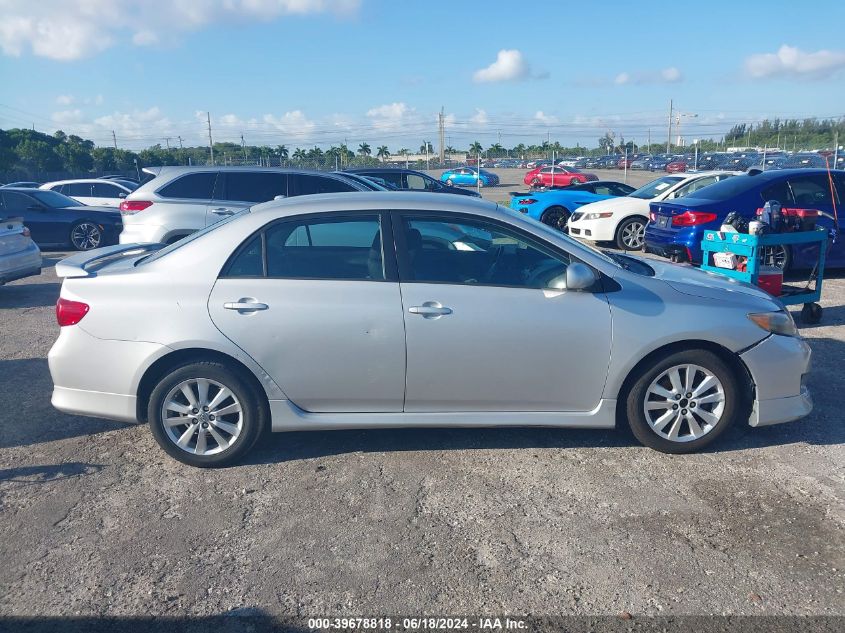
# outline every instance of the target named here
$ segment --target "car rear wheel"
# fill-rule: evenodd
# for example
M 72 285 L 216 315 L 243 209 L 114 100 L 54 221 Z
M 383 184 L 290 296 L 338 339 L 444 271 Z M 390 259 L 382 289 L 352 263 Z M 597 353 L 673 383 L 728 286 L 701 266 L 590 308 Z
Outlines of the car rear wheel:
M 737 387 L 738 381 L 731 369 L 713 352 L 699 349 L 673 353 L 641 370 L 627 396 L 626 409 L 628 421 L 633 434 L 643 445 L 665 453 L 688 453 L 697 451 L 710 444 L 734 422 L 742 408 L 740 401 L 742 393 Z
M 571 214 L 567 208 L 560 206 L 554 206 L 548 208 L 540 217 L 541 222 L 558 230 L 565 231 Z
M 163 377 L 153 391 L 148 404 L 148 418 L 153 436 L 165 452 L 180 462 L 197 467 L 216 467 L 228 465 L 239 459 L 251 449 L 260 435 L 262 426 L 258 396 L 252 386 L 223 364 L 215 362 L 195 362 L 176 368 Z
M 100 227 L 92 222 L 84 221 L 75 223 L 71 228 L 70 235 L 70 242 L 74 249 L 81 251 L 85 251 L 95 249 L 101 246 L 103 237 Z
M 632 217 L 621 222 L 617 229 L 615 242 L 618 248 L 625 250 L 642 250 L 644 243 L 644 235 L 647 222 L 644 218 L 638 217 Z
M 447 178 L 446 185 L 449 187 L 453 187 L 454 185 L 454 183 L 452 179 L 450 177 L 448 180 Z

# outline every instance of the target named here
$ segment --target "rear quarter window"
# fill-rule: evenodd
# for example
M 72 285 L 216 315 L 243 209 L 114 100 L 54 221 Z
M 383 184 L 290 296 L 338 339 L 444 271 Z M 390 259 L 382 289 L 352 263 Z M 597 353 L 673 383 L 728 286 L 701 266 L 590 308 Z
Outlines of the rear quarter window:
M 212 200 L 217 172 L 200 172 L 189 174 L 179 177 L 158 190 L 158 195 L 168 198 L 195 199 Z

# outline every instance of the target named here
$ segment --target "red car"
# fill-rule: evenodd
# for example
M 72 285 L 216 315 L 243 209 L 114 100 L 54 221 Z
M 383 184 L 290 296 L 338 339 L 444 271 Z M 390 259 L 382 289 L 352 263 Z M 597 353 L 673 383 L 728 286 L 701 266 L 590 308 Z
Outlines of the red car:
M 688 167 L 688 163 L 683 160 L 677 160 L 671 162 L 666 165 L 665 171 L 669 173 L 679 173 L 686 172 Z
M 633 157 L 621 158 L 617 163 L 617 169 L 630 169 L 632 164 L 636 158 Z
M 596 175 L 589 173 L 584 173 L 575 168 L 555 166 L 544 166 L 532 170 L 526 173 L 524 180 L 525 184 L 535 188 L 542 187 L 552 188 L 557 187 L 565 187 L 589 181 L 597 181 L 598 179 Z

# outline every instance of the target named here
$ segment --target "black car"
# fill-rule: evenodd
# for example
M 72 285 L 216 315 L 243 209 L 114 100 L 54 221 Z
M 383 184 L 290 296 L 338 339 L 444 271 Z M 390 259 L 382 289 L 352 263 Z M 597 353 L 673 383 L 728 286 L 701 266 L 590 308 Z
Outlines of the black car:
M 120 212 L 113 208 L 80 205 L 76 200 L 54 191 L 22 188 L 1 188 L 0 193 L 0 217 L 15 216 L 23 217 L 25 225 L 30 229 L 32 239 L 40 246 L 53 246 L 64 247 L 69 245 L 77 250 L 88 250 L 117 243 L 122 227 Z
M 358 168 L 347 170 L 348 173 L 377 178 L 393 185 L 401 190 L 424 191 L 438 193 L 445 193 L 477 197 L 481 196 L 475 190 L 458 187 L 449 187 L 441 183 L 427 174 L 418 171 L 402 168 L 374 167 L 372 168 Z

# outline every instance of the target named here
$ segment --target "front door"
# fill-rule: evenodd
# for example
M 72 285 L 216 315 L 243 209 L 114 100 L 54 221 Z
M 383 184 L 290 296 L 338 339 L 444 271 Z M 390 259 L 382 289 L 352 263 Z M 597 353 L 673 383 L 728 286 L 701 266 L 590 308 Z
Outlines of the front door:
M 392 251 L 385 257 L 381 240 L 384 218 L 379 213 L 356 214 L 340 213 L 296 217 L 273 222 L 242 245 L 222 272 L 209 297 L 209 312 L 216 326 L 251 357 L 271 376 L 295 405 L 309 412 L 401 412 L 405 385 L 405 336 L 400 297 Z
M 405 412 L 463 411 L 590 411 L 599 404 L 610 361 L 611 321 L 608 303 L 602 292 L 580 292 L 555 289 L 564 277 L 571 257 L 552 246 L 501 223 L 480 217 L 412 213 L 398 214 L 394 220 L 406 332 L 407 362 Z

